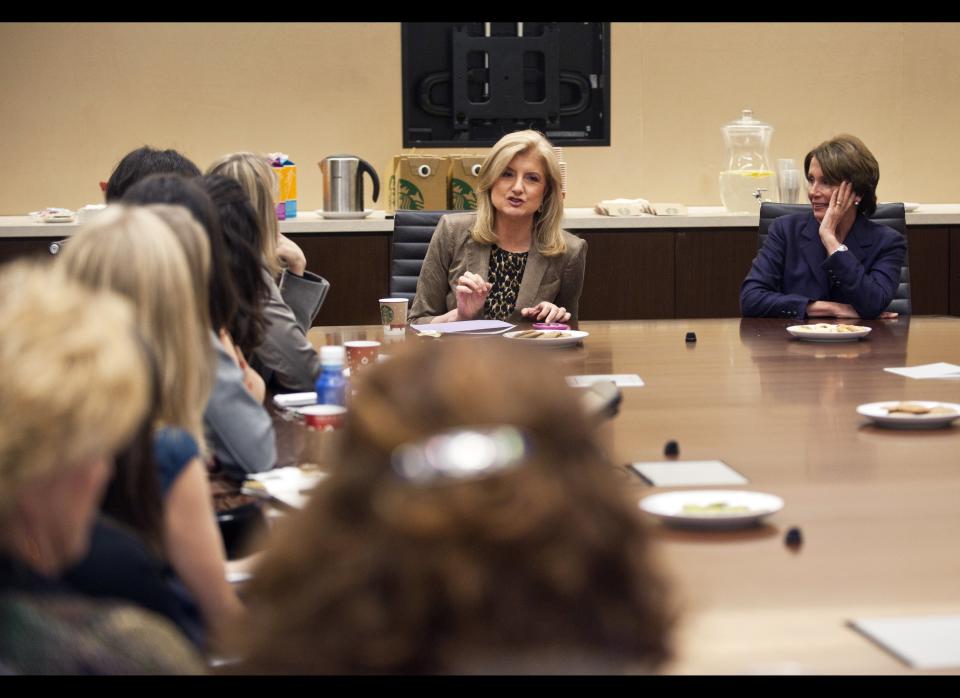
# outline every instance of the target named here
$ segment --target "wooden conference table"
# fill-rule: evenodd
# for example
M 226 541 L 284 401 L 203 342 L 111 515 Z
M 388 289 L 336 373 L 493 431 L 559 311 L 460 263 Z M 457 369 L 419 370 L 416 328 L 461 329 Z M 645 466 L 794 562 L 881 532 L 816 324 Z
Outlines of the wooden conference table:
M 646 386 L 624 389 L 620 414 L 603 428 L 602 436 L 617 463 L 662 460 L 665 441 L 677 440 L 682 460 L 722 459 L 750 481 L 740 488 L 772 493 L 785 499 L 785 508 L 759 527 L 733 532 L 690 531 L 651 524 L 683 612 L 670 673 L 912 673 L 910 668 L 845 625 L 848 619 L 960 612 L 960 426 L 926 431 L 889 430 L 870 425 L 854 411 L 858 404 L 883 400 L 922 399 L 960 402 L 960 380 L 912 380 L 881 369 L 945 361 L 960 365 L 960 318 L 918 317 L 859 322 L 875 328 L 866 340 L 836 344 L 799 342 L 785 333 L 790 321 L 770 319 L 734 319 L 582 322 L 580 328 L 590 333 L 580 348 L 543 350 L 567 374 L 639 374 Z M 309 336 L 316 346 L 358 339 L 382 339 L 379 326 L 313 327 Z M 619 476 L 636 499 L 658 491 L 624 468 Z M 783 536 L 791 526 L 801 527 L 804 543 L 799 549 L 789 549 Z M 488 337 L 430 340 L 408 336 L 406 341 L 507 341 Z M 696 344 L 684 342 L 688 331 L 696 332 Z

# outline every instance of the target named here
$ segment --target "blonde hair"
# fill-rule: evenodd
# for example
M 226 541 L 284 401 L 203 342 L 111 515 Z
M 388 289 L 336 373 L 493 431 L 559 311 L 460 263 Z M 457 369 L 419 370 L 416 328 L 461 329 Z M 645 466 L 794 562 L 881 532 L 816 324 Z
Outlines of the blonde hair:
M 567 250 L 561 227 L 563 212 L 562 183 L 559 163 L 553 147 L 547 139 L 537 131 L 527 130 L 508 134 L 497 142 L 481 166 L 477 190 L 478 196 L 477 218 L 471 235 L 477 243 L 496 244 L 495 224 L 496 212 L 491 200 L 491 189 L 517 154 L 535 153 L 539 155 L 543 166 L 547 184 L 542 205 L 542 211 L 536 216 L 534 224 L 534 239 L 538 251 L 547 257 L 562 254 Z
M 193 436 L 203 451 L 204 445 L 202 416 L 213 384 L 214 372 L 212 342 L 197 321 L 199 312 L 185 252 L 174 233 L 156 214 L 144 208 L 112 205 L 81 229 L 64 247 L 60 260 L 68 275 L 94 288 L 107 288 L 119 293 L 135 303 L 139 331 L 156 353 L 160 381 L 158 419 L 160 425 L 182 427 Z
M 23 484 L 100 456 L 114 454 L 131 437 L 146 412 L 150 391 L 147 357 L 135 335 L 133 309 L 127 300 L 111 292 L 91 290 L 69 279 L 50 264 L 31 261 L 18 261 L 0 268 L 0 468 L 0 513 L 7 510 Z
M 278 223 L 276 216 L 276 200 L 279 194 L 277 175 L 266 157 L 248 152 L 239 152 L 224 156 L 210 165 L 205 174 L 226 176 L 238 181 L 246 192 L 261 222 L 261 250 L 264 263 L 275 277 L 281 270 L 277 254 Z
M 209 308 L 209 279 L 211 264 L 210 243 L 202 227 L 188 210 L 182 206 L 169 204 L 151 204 L 144 207 L 159 217 L 177 237 L 184 250 L 190 271 L 198 314 L 197 320 L 203 332 L 208 335 L 212 330 Z

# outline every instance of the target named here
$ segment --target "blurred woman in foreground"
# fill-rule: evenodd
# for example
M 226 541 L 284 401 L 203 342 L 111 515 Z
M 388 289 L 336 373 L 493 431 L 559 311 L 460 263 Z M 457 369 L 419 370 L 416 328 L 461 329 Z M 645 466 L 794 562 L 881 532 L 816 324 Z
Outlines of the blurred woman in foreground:
M 145 208 L 112 205 L 83 227 L 65 246 L 58 261 L 69 276 L 95 289 L 111 289 L 134 303 L 139 330 L 155 353 L 160 377 L 158 416 L 153 444 L 164 504 L 163 521 L 166 557 L 198 604 L 211 634 L 215 637 L 221 629 L 242 613 L 242 605 L 225 578 L 225 548 L 215 519 L 206 466 L 202 416 L 213 381 L 213 349 L 209 339 L 209 321 L 202 327 L 200 319 L 208 317 L 199 308 L 185 250 L 171 229 L 155 214 Z M 206 242 L 199 232 L 195 239 Z
M 240 671 L 279 673 L 584 673 L 655 670 L 669 655 L 672 615 L 667 587 L 653 560 L 647 531 L 635 503 L 596 444 L 577 395 L 542 357 L 506 346 L 493 352 L 481 342 L 406 347 L 361 377 L 351 406 L 339 465 L 317 490 L 305 510 L 284 523 L 249 587 L 249 625 L 230 636 L 239 643 L 232 649 L 245 658 Z
M 0 673 L 49 674 L 196 673 L 204 668 L 173 625 L 131 606 L 83 598 L 57 580 L 62 571 L 85 555 L 97 508 L 112 469 L 112 456 L 133 434 L 146 409 L 149 390 L 147 359 L 136 337 L 132 308 L 114 294 L 96 293 L 66 279 L 46 264 L 18 263 L 0 270 L 0 449 L 0 619 Z

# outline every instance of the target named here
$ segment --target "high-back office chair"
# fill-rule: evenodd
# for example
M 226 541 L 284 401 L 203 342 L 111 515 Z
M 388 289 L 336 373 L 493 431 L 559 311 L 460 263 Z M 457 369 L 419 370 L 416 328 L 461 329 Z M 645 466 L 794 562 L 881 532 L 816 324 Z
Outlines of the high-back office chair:
M 390 282 L 389 287 L 391 297 L 404 298 L 412 301 L 415 295 L 417 283 L 428 247 L 434 231 L 441 217 L 450 213 L 458 213 L 463 211 L 428 211 L 396 210 L 394 221 L 394 229 L 391 249 Z
M 760 210 L 759 232 L 758 239 L 758 249 L 762 248 L 766 240 L 767 232 L 772 221 L 781 216 L 792 214 L 809 212 L 811 207 L 807 204 L 789 204 L 769 202 L 762 202 Z M 887 203 L 878 205 L 875 213 L 869 218 L 873 221 L 897 230 L 906 239 L 905 211 L 903 203 Z M 909 262 L 909 249 L 901 270 L 900 282 L 894 296 L 886 310 L 908 316 L 912 311 L 910 297 Z

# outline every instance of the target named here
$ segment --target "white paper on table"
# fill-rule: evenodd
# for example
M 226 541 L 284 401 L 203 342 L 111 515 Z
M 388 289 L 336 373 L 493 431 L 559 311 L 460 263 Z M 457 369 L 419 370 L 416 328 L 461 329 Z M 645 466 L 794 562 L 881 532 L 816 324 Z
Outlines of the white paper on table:
M 566 376 L 566 382 L 572 387 L 588 387 L 598 382 L 612 382 L 619 387 L 643 387 L 645 384 L 638 374 L 611 374 L 609 375 L 586 375 Z
M 515 327 L 515 325 L 497 320 L 471 320 L 445 323 L 410 325 L 416 332 L 438 332 L 442 334 L 467 333 L 472 334 L 501 334 Z
M 310 490 L 326 477 L 326 473 L 316 470 L 307 471 L 295 466 L 289 466 L 249 475 L 247 479 L 255 481 L 262 485 L 269 495 L 294 508 L 302 508 L 306 503 Z M 249 494 L 257 496 L 252 490 Z
M 911 666 L 920 669 L 947 669 L 960 668 L 960 615 L 946 615 L 936 615 L 889 618 L 859 619 L 850 621 L 849 625 Z
M 317 396 L 316 392 L 303 392 L 297 393 L 276 394 L 273 399 L 275 405 L 282 408 L 291 409 L 298 407 L 317 404 Z
M 656 487 L 677 486 L 698 486 L 739 485 L 748 483 L 747 479 L 721 460 L 705 460 L 703 461 L 665 461 L 632 463 L 629 467 L 639 474 L 644 480 Z
M 893 368 L 884 368 L 885 371 L 910 378 L 919 379 L 960 379 L 960 366 L 943 362 L 915 366 L 911 367 Z

